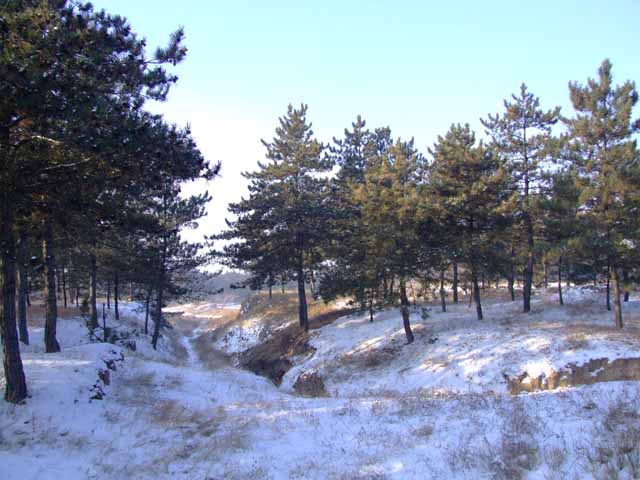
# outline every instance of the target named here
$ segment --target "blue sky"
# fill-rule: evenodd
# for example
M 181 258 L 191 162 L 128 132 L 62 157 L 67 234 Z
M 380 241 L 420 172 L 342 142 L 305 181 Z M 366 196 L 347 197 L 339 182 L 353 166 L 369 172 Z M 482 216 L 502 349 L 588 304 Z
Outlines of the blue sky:
M 571 115 L 567 84 L 571 79 L 583 82 L 594 76 L 603 58 L 612 60 L 615 81 L 640 80 L 639 43 L 640 1 L 447 1 L 311 1 L 101 0 L 94 5 L 127 17 L 136 33 L 147 38 L 150 49 L 165 43 L 170 32 L 180 25 L 186 30 L 187 59 L 174 70 L 180 78 L 167 103 L 151 107 L 176 123 L 190 123 L 199 146 L 208 159 L 223 161 L 223 176 L 208 186 L 215 199 L 200 230 L 209 234 L 223 227 L 227 202 L 236 200 L 246 191 L 240 171 L 253 170 L 265 153 L 259 139 L 271 139 L 279 117 L 285 112 L 288 103 L 306 102 L 316 135 L 325 142 L 338 135 L 360 113 L 372 127 L 389 125 L 396 136 L 415 137 L 418 148 L 424 151 L 454 122 L 468 122 L 482 135 L 479 118 L 501 110 L 503 100 L 525 83 L 547 109 L 560 104 L 565 115 Z

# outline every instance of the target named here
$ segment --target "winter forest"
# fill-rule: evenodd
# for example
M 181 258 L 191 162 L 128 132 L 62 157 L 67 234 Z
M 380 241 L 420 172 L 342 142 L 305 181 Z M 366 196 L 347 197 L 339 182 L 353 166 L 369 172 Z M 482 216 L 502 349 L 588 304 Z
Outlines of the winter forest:
M 124 16 L 73 0 L 12 0 L 0 3 L 0 328 L 4 400 L 0 400 L 0 479 L 92 478 L 276 479 L 297 478 L 374 479 L 393 478 L 640 479 L 640 172 L 638 96 L 634 79 L 616 77 L 616 64 L 606 58 L 594 63 L 589 78 L 552 78 L 572 108 L 551 105 L 523 82 L 504 92 L 499 112 L 476 112 L 482 129 L 473 130 L 470 117 L 445 125 L 430 146 L 394 133 L 393 125 L 373 124 L 354 111 L 352 123 L 323 141 L 312 129 L 314 105 L 300 100 L 283 105 L 270 136 L 262 140 L 263 157 L 242 175 L 248 191 L 227 205 L 226 229 L 209 229 L 199 242 L 183 234 L 203 223 L 224 178 L 226 162 L 204 156 L 189 125 L 172 123 L 156 107 L 168 102 L 187 54 L 188 26 L 166 33 L 165 45 L 154 50 Z M 206 184 L 206 192 L 187 187 Z

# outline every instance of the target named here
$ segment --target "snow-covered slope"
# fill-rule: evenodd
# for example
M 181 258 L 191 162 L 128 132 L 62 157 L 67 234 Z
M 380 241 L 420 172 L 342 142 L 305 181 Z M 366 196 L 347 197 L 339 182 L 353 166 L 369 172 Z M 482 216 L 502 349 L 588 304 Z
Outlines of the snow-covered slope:
M 0 400 L 0 479 L 223 479 L 520 478 L 541 479 L 634 477 L 633 455 L 640 457 L 640 391 L 638 382 L 612 382 L 513 397 L 506 392 L 501 372 L 542 369 L 595 356 L 623 357 L 637 348 L 638 301 L 625 305 L 629 327 L 622 336 L 609 329 L 610 320 L 593 292 L 569 292 L 569 305 L 555 308 L 552 297 L 538 295 L 532 315 L 520 315 L 519 304 L 488 302 L 484 324 L 473 319 L 473 310 L 462 305 L 443 315 L 432 309 L 426 321 L 415 315 L 416 342 L 406 347 L 397 311 L 379 312 L 372 325 L 362 316 L 345 317 L 312 333 L 315 355 L 301 360 L 287 375 L 281 390 L 265 379 L 223 363 L 203 363 L 200 350 L 191 348 L 199 335 L 207 332 L 207 317 L 183 338 L 162 337 L 160 352 L 148 347 L 148 336 L 138 335 L 136 352 L 109 344 L 89 343 L 80 319 L 60 320 L 61 354 L 42 354 L 41 332 L 32 328 L 33 345 L 23 354 L 31 397 L 19 407 Z M 324 377 L 331 397 L 303 398 L 290 393 L 296 374 L 315 369 Z M 123 326 L 140 327 L 142 318 L 127 306 Z M 102 400 L 95 399 L 96 383 L 104 393 Z M 103 382 L 104 370 L 109 371 L 109 386 Z M 187 349 L 186 360 L 174 343 Z

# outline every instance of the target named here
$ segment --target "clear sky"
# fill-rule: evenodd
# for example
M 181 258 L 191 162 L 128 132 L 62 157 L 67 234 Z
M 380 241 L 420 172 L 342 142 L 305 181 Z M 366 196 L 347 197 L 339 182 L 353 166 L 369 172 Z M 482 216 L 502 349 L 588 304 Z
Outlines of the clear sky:
M 525 83 L 547 109 L 560 104 L 565 115 L 571 115 L 567 84 L 571 79 L 583 82 L 594 76 L 603 58 L 611 59 L 615 81 L 640 80 L 639 42 L 640 22 L 640 0 L 472 1 L 375 1 L 157 0 L 99 0 L 95 5 L 128 18 L 135 32 L 147 38 L 150 50 L 166 42 L 171 31 L 182 25 L 186 30 L 187 59 L 174 70 L 181 77 L 165 104 L 152 107 L 174 123 L 190 123 L 197 143 L 207 158 L 222 161 L 222 177 L 210 183 L 209 190 L 214 196 L 207 219 L 201 221 L 201 232 L 210 234 L 223 228 L 227 202 L 238 200 L 247 190 L 240 171 L 253 170 L 265 153 L 259 139 L 271 139 L 279 117 L 290 103 L 307 103 L 317 137 L 326 142 L 341 134 L 360 113 L 372 127 L 389 125 L 395 135 L 414 139 L 423 152 L 454 122 L 469 123 L 482 135 L 479 118 L 501 110 L 503 100 Z

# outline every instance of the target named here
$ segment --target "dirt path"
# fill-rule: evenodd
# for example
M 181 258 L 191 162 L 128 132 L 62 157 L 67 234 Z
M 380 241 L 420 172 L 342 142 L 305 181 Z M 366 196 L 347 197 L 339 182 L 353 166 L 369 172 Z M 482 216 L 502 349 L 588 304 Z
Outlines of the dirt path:
M 186 366 L 211 370 L 231 365 L 227 355 L 213 346 L 217 331 L 222 328 L 237 315 L 238 310 L 227 308 L 220 309 L 207 311 L 207 316 L 192 316 L 188 314 L 176 315 L 174 319 L 175 328 L 181 334 L 181 342 L 187 352 L 186 361 Z

